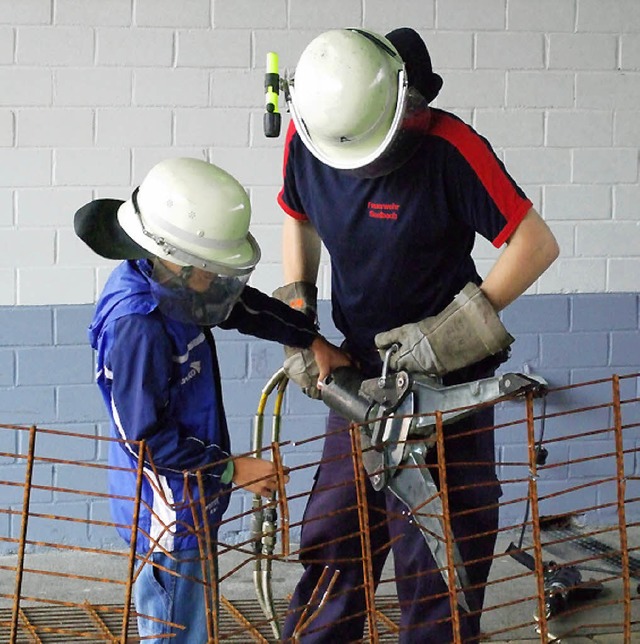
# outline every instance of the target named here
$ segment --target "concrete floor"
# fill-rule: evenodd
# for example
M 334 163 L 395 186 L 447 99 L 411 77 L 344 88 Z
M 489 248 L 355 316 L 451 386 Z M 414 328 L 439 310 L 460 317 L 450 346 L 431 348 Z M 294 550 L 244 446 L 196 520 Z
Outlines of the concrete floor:
M 83 555 L 72 552 L 54 552 L 25 555 L 21 593 L 21 606 L 30 606 L 29 597 L 80 605 L 86 602 L 95 605 L 121 605 L 125 596 L 128 560 L 126 552 Z M 624 612 L 624 590 L 620 568 L 609 561 L 588 562 L 589 570 L 580 569 L 583 583 L 592 579 L 601 580 L 603 589 L 596 599 L 585 600 L 572 596 L 571 612 L 549 620 L 549 634 L 571 644 L 616 644 L 625 642 L 623 625 L 628 618 L 634 630 L 627 642 L 640 642 L 640 598 L 637 592 L 638 579 L 631 579 L 631 597 L 628 616 Z M 499 539 L 487 593 L 482 625 L 488 642 L 541 642 L 534 618 L 537 608 L 535 577 L 505 552 L 510 542 L 517 541 L 518 535 L 505 534 Z M 249 613 L 262 619 L 253 584 L 253 561 L 246 553 L 230 550 L 220 557 L 221 592 L 229 600 L 243 602 Z M 274 561 L 272 569 L 273 592 L 280 612 L 284 611 L 301 569 L 296 561 Z M 6 621 L 16 593 L 16 557 L 0 557 L 0 603 Z M 388 602 L 394 592 L 392 562 L 388 561 L 378 595 Z M 542 556 L 572 562 L 581 559 L 580 553 L 561 547 L 550 553 L 545 550 Z M 396 641 L 395 637 L 390 636 L 380 641 Z M 0 641 L 5 641 L 0 625 Z M 634 536 L 629 542 L 640 543 Z

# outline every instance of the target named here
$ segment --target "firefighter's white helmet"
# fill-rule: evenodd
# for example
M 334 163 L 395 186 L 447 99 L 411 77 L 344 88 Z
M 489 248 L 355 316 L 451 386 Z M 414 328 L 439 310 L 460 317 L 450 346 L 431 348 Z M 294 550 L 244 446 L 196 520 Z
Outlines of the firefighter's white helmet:
M 218 274 L 237 275 L 250 273 L 260 258 L 259 246 L 249 231 L 251 208 L 247 193 L 240 183 L 227 172 L 213 164 L 194 158 L 172 158 L 160 162 L 152 168 L 130 198 L 118 208 L 117 217 L 120 226 L 134 242 L 154 256 L 185 266 L 192 266 Z
M 301 55 L 292 78 L 288 79 L 288 94 L 290 110 L 297 129 L 305 144 L 316 157 L 331 166 L 340 169 L 351 169 L 365 166 L 382 154 L 388 146 L 402 122 L 406 98 L 407 82 L 404 63 L 393 44 L 385 37 L 369 31 L 354 29 L 341 29 L 326 31 L 310 42 Z

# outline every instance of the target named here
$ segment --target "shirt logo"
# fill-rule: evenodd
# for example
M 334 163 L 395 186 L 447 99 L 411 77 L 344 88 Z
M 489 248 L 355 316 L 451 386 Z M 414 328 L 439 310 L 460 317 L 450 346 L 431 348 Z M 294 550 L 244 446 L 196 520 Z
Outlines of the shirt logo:
M 379 219 L 397 220 L 398 218 L 399 205 L 395 203 L 380 203 L 368 202 L 369 217 Z
M 190 369 L 186 376 L 181 379 L 181 385 L 185 385 L 193 378 L 201 372 L 201 361 L 194 361 L 189 365 Z

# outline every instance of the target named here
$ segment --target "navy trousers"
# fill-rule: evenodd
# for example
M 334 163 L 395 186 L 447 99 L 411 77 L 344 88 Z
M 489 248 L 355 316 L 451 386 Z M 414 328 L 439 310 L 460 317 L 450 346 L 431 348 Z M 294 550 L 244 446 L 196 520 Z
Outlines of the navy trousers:
M 332 411 L 329 415 L 322 462 L 317 471 L 314 486 L 305 511 L 301 536 L 301 561 L 304 571 L 291 600 L 283 631 L 283 640 L 290 641 L 300 620 L 304 622 L 318 605 L 309 603 L 325 567 L 327 572 L 316 599 L 320 599 L 335 570 L 340 572 L 326 603 L 299 634 L 302 644 L 362 641 L 366 615 L 362 553 L 351 445 L 347 421 Z M 381 589 L 382 594 L 392 594 L 396 590 L 401 609 L 399 641 L 403 643 L 445 643 L 453 641 L 449 595 L 447 588 L 421 532 L 411 520 L 404 505 L 389 491 L 374 491 L 367 480 L 368 517 L 374 579 L 377 587 L 388 552 L 393 549 L 397 588 Z M 449 499 L 451 513 L 464 513 L 452 518 L 452 528 L 461 555 L 466 564 L 470 585 L 479 584 L 479 588 L 467 592 L 466 597 L 472 612 L 459 611 L 463 642 L 479 641 L 480 613 L 484 597 L 484 584 L 488 578 L 498 525 L 497 499 L 501 493 L 495 476 L 493 432 L 455 438 L 456 433 L 476 427 L 490 427 L 493 423 L 493 410 L 489 408 L 446 428 L 448 437 L 445 441 L 447 462 L 460 461 L 460 466 L 447 467 L 448 486 L 471 483 L 473 487 L 450 492 Z M 428 454 L 435 463 L 435 449 Z M 436 483 L 438 473 L 432 469 Z

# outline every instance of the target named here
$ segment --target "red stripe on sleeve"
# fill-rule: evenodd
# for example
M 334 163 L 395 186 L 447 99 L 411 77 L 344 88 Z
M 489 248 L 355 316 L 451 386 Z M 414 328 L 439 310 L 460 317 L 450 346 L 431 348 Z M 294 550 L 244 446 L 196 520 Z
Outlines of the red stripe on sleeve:
M 430 130 L 430 134 L 441 137 L 453 145 L 468 162 L 493 200 L 496 206 L 505 219 L 506 225 L 492 243 L 495 247 L 499 247 L 506 242 L 533 205 L 529 199 L 519 194 L 511 180 L 500 165 L 497 158 L 486 142 L 465 123 L 446 114 L 439 112 Z
M 277 202 L 285 213 L 295 219 L 302 221 L 305 221 L 309 218 L 303 213 L 298 212 L 290 207 L 284 200 L 284 192 L 285 188 L 284 184 L 277 196 Z M 287 166 L 289 157 L 289 152 L 291 141 L 296 132 L 295 126 L 293 120 L 291 120 L 288 127 L 285 140 L 283 164 L 282 173 L 284 178 L 286 179 Z

